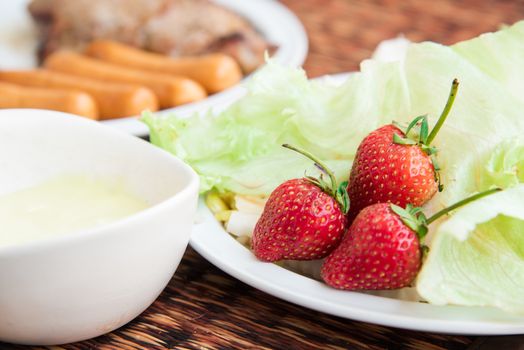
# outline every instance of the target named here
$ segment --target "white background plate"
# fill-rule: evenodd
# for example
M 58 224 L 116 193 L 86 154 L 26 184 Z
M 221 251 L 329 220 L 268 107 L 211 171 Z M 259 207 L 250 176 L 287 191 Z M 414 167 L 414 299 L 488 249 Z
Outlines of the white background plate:
M 308 49 L 308 42 L 306 33 L 302 25 L 296 16 L 284 6 L 275 0 L 251 0 L 247 1 L 231 0 L 213 0 L 246 18 L 271 43 L 277 45 L 278 49 L 272 58 L 283 65 L 299 66 L 304 62 Z M 34 52 L 37 44 L 36 30 L 30 17 L 27 13 L 26 7 L 29 0 L 2 0 L 0 4 L 0 68 L 31 68 L 36 64 Z M 211 108 L 215 111 L 219 111 L 244 94 L 244 89 L 240 84 L 219 93 L 215 94 L 205 100 L 171 109 L 163 110 L 158 113 L 175 112 L 180 116 L 187 116 L 197 111 L 204 111 Z M 128 117 L 101 122 L 108 125 L 138 136 L 148 135 L 148 128 L 135 117 Z

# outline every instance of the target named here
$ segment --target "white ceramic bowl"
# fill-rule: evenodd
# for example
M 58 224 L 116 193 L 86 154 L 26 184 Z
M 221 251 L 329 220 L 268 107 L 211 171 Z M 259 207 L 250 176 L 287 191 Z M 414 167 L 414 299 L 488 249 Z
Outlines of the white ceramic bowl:
M 198 178 L 192 169 L 176 158 L 144 141 L 95 122 L 57 112 L 37 110 L 0 110 L 0 195 L 38 183 L 57 175 L 72 173 L 104 178 L 122 178 L 131 191 L 152 204 L 150 208 L 111 224 L 77 233 L 15 246 L 0 247 L 0 341 L 17 343 L 45 345 L 66 343 L 91 338 L 116 329 L 136 317 L 154 301 L 172 277 L 187 246 L 196 209 L 198 193 Z

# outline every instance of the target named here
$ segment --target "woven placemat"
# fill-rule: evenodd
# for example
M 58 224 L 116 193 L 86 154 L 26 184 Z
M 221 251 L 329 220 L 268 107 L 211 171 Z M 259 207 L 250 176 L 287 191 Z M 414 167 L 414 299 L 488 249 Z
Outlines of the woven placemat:
M 396 349 L 419 350 L 454 350 L 465 349 L 482 338 L 442 335 L 402 330 L 346 320 L 306 309 L 278 299 L 248 286 L 224 273 L 207 262 L 194 251 L 189 248 L 178 270 L 166 289 L 152 306 L 131 323 L 109 334 L 88 341 L 50 348 L 58 349 L 319 349 L 392 350 Z M 496 30 L 503 24 L 510 24 L 524 17 L 524 1 L 456 0 L 425 1 L 384 0 L 362 1 L 338 0 L 283 0 L 303 21 L 310 39 L 310 52 L 305 67 L 311 77 L 332 73 L 357 70 L 360 61 L 370 56 L 373 50 L 381 40 L 396 37 L 400 32 L 413 41 L 429 40 L 449 44 L 476 36 L 483 32 Z M 0 349 L 29 349 L 31 348 L 0 343 Z
M 518 0 L 495 1 L 490 0 L 334 0 L 283 0 L 282 2 L 299 15 L 307 31 L 310 42 L 310 49 L 307 60 L 304 66 L 311 77 L 333 73 L 358 70 L 360 62 L 369 57 L 379 42 L 385 39 L 395 38 L 400 34 L 413 41 L 433 41 L 447 45 L 475 37 L 482 33 L 499 29 L 503 24 L 511 24 L 524 18 L 524 1 Z

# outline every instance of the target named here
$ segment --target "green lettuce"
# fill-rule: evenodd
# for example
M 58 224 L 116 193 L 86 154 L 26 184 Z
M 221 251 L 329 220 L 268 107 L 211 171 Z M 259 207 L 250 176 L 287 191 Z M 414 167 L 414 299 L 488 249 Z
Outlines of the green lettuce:
M 161 116 L 146 115 L 141 119 L 150 127 L 151 142 L 176 155 L 188 163 L 201 175 L 201 192 L 214 188 L 242 194 L 268 195 L 274 188 L 287 179 L 304 175 L 305 168 L 310 174 L 316 171 L 309 160 L 280 146 L 285 142 L 308 150 L 324 160 L 340 179 L 347 177 L 359 142 L 370 131 L 390 120 L 392 113 L 406 114 L 407 110 L 399 112 L 400 106 L 394 101 L 407 99 L 407 90 L 390 89 L 390 81 L 402 75 L 399 64 L 383 65 L 350 76 L 346 83 L 338 87 L 326 81 L 309 81 L 303 70 L 288 68 L 270 62 L 246 84 L 247 95 L 219 115 L 199 114 L 183 119 L 175 115 Z
M 488 196 L 458 210 L 447 220 L 438 227 L 432 244 L 431 251 L 418 277 L 417 290 L 423 298 L 434 304 L 454 304 L 472 306 L 495 306 L 510 312 L 524 314 L 524 300 L 522 296 L 524 288 L 524 185 L 520 185 L 504 191 Z
M 285 142 L 306 149 L 320 157 L 333 169 L 339 180 L 347 179 L 358 145 L 369 132 L 392 121 L 407 123 L 418 115 L 427 114 L 431 126 L 435 123 L 446 101 L 451 81 L 456 77 L 460 82 L 459 92 L 448 119 L 433 143 L 439 150 L 438 156 L 444 190 L 425 205 L 424 212 L 429 215 L 469 195 L 496 186 L 506 190 L 471 204 L 432 225 L 428 239 L 431 249 L 417 282 L 417 289 L 422 297 L 432 303 L 493 306 L 524 314 L 524 303 L 516 299 L 523 293 L 524 194 L 524 98 L 524 21 L 502 30 L 450 46 L 427 42 L 410 45 L 403 61 L 385 62 L 373 59 L 363 61 L 359 72 L 350 75 L 345 83 L 335 87 L 326 80 L 309 80 L 301 69 L 283 67 L 269 61 L 246 85 L 247 95 L 217 115 L 203 113 L 180 119 L 175 115 L 161 116 L 145 115 L 142 120 L 149 126 L 152 142 L 176 155 L 191 165 L 202 178 L 202 193 L 213 188 L 242 194 L 267 195 L 284 180 L 316 171 L 309 160 L 280 146 Z
M 522 99 L 522 90 L 524 82 L 524 69 L 517 69 L 524 65 L 524 39 L 524 22 L 520 22 L 514 25 L 496 33 L 490 33 L 484 34 L 473 40 L 466 41 L 456 44 L 451 48 L 465 58 L 483 72 L 495 80 L 501 82 L 506 88 L 506 92 Z

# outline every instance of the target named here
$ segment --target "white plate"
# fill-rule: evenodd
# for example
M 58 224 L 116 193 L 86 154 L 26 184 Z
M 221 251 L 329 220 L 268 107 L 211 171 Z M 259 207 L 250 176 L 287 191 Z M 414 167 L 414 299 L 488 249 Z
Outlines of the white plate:
M 519 334 L 524 333 L 524 317 L 518 317 L 493 308 L 483 308 L 452 306 L 439 306 L 400 300 L 361 293 L 336 290 L 318 281 L 298 274 L 274 264 L 262 262 L 256 259 L 252 253 L 229 235 L 201 200 L 199 206 L 198 222 L 194 226 L 190 242 L 191 246 L 206 259 L 227 273 L 252 286 L 284 300 L 316 310 L 345 318 L 388 326 L 423 331 L 456 334 L 487 335 Z M 349 74 L 345 73 L 320 78 L 337 85 L 346 80 Z
M 454 334 L 487 335 L 519 334 L 524 332 L 524 318 L 511 315 L 497 309 L 453 306 L 439 306 L 422 303 L 405 301 L 354 292 L 336 290 L 316 280 L 294 273 L 275 264 L 262 262 L 256 259 L 252 252 L 239 243 L 227 233 L 201 200 L 199 205 L 198 222 L 194 225 L 190 243 L 193 248 L 205 258 L 222 270 L 245 283 L 274 296 L 305 307 L 345 318 L 388 326 L 414 330 Z
M 306 32 L 297 17 L 283 5 L 274 0 L 251 0 L 247 1 L 231 0 L 213 0 L 218 3 L 245 17 L 270 42 L 278 46 L 277 52 L 272 56 L 275 61 L 285 65 L 299 66 L 304 62 L 308 49 L 308 42 Z M 36 30 L 32 21 L 26 10 L 28 0 L 5 0 L 0 2 L 0 68 L 30 68 L 36 65 L 35 52 L 37 44 Z M 215 112 L 221 110 L 244 94 L 244 90 L 241 85 L 237 85 L 222 92 L 215 94 L 204 100 L 175 108 L 164 110 L 157 113 L 175 112 L 180 116 L 186 116 L 198 111 L 211 109 Z M 144 136 L 148 134 L 148 128 L 135 117 L 127 117 L 101 122 L 108 125 L 138 136 Z

